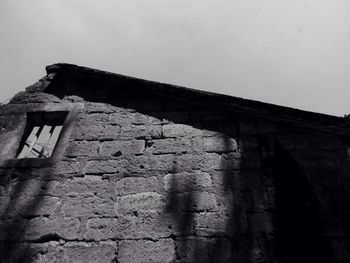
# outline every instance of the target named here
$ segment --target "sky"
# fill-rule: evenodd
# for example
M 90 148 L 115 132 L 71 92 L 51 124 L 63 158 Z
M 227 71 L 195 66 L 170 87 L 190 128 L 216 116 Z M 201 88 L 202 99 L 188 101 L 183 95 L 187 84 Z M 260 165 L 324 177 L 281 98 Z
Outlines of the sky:
M 0 103 L 5 101 L 45 75 L 45 66 L 60 62 L 71 63 L 126 75 L 239 97 L 338 116 L 350 113 L 350 1 L 344 0 L 176 0 L 0 0 Z

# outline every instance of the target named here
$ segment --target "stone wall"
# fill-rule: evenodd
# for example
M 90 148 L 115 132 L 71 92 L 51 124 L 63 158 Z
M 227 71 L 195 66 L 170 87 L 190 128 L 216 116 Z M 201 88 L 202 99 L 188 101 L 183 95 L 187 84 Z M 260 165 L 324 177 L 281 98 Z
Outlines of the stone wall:
M 56 96 L 35 91 L 20 94 L 4 107 L 0 117 L 0 133 L 2 164 L 0 183 L 0 218 L 1 262 L 178 262 L 299 262 L 304 259 L 313 262 L 349 262 L 348 238 L 350 163 L 346 152 L 348 143 L 347 139 L 337 135 L 299 127 L 290 124 L 273 122 L 261 117 L 253 117 L 248 114 L 223 111 L 181 102 L 173 98 L 154 97 L 126 92 L 106 93 L 102 90 L 87 91 L 83 86 L 69 94 Z M 40 167 L 33 162 L 24 166 L 6 158 L 14 157 L 24 128 L 25 112 L 33 110 L 52 111 L 65 107 L 79 106 L 79 112 L 72 124 L 72 130 L 62 156 L 56 163 Z

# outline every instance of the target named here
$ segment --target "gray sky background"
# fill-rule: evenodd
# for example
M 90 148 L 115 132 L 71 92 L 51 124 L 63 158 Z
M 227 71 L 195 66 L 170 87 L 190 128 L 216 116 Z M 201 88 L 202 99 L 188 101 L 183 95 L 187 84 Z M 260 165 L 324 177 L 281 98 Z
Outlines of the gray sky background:
M 59 62 L 66 62 L 133 76 L 261 101 L 339 116 L 350 112 L 350 1 L 344 0 L 161 0 L 0 0 L 0 102 L 7 99 L 45 75 L 44 66 Z

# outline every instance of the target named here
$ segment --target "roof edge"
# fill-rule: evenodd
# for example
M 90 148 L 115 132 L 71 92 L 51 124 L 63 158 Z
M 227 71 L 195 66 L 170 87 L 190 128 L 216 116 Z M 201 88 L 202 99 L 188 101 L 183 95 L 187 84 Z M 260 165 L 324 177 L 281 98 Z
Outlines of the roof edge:
M 350 121 L 346 118 L 327 114 L 308 111 L 285 106 L 278 105 L 265 102 L 258 101 L 232 96 L 205 91 L 193 89 L 181 86 L 163 83 L 124 75 L 77 65 L 65 63 L 57 63 L 46 67 L 47 75 L 52 74 L 68 72 L 73 72 L 85 74 L 95 74 L 108 77 L 109 78 L 122 78 L 147 84 L 151 91 L 167 91 L 173 95 L 182 92 L 182 100 L 186 99 L 186 96 L 200 96 L 201 99 L 212 99 L 212 105 L 221 108 L 228 107 L 236 109 L 241 108 L 245 110 L 249 110 L 255 115 L 263 116 L 265 114 L 271 114 L 274 119 L 278 118 L 282 120 L 286 118 L 292 121 L 302 122 L 303 121 L 311 121 L 315 125 L 321 126 L 325 124 L 329 126 L 336 126 L 341 129 L 344 129 L 348 132 L 350 132 Z

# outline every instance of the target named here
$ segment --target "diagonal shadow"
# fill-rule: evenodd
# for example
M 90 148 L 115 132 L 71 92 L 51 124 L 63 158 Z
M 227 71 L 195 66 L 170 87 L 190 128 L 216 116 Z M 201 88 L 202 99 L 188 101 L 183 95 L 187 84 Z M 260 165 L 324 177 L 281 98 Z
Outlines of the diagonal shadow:
M 24 168 L 20 169 L 8 169 L 2 176 L 10 178 L 3 187 L 7 188 L 11 187 L 10 198 L 6 208 L 0 217 L 3 223 L 0 234 L 1 238 L 0 243 L 0 262 L 35 262 L 35 255 L 39 251 L 32 247 L 33 243 L 26 241 L 25 236 L 28 221 L 34 217 L 38 216 L 35 212 L 40 206 L 45 197 L 49 182 L 49 178 L 42 180 L 36 180 L 37 182 L 36 189 L 40 189 L 35 192 L 31 192 L 32 188 L 28 184 L 28 178 L 35 178 L 37 175 L 33 169 L 29 168 Z

